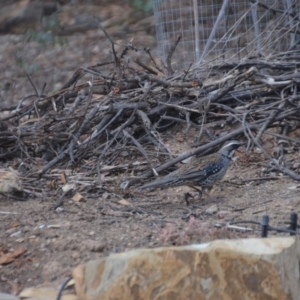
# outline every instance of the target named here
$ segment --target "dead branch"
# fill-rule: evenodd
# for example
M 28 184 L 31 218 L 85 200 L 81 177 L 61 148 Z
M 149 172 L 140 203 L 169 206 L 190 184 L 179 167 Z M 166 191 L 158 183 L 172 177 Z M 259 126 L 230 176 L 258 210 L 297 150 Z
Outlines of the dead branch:
M 182 37 L 183 36 L 179 35 L 174 43 L 174 44 L 169 50 L 167 58 L 167 70 L 168 76 L 170 76 L 174 74 L 174 72 L 172 68 L 171 59 L 172 61 L 172 56 L 176 48 Z
M 28 161 L 34 164 L 37 160 L 45 163 L 38 170 L 32 168 L 26 171 L 33 178 L 47 176 L 55 168 L 74 168 L 76 161 L 76 169 L 89 170 L 89 176 L 98 177 L 98 184 L 107 175 L 104 166 L 131 165 L 132 156 L 147 161 L 147 165 L 133 165 L 135 177 L 128 180 L 128 186 L 150 177 L 166 170 L 175 164 L 193 155 L 201 155 L 213 151 L 215 147 L 233 138 L 248 139 L 250 148 L 253 143 L 262 146 L 260 142 L 266 135 L 272 136 L 283 154 L 283 140 L 299 148 L 298 140 L 289 136 L 290 131 L 298 129 L 300 112 L 299 73 L 294 71 L 300 67 L 300 63 L 282 59 L 273 61 L 250 60 L 236 64 L 231 63 L 211 66 L 203 71 L 203 66 L 193 67 L 179 75 L 164 76 L 153 59 L 154 68 L 135 61 L 144 68 L 143 72 L 135 70 L 136 64 L 126 57 L 129 50 L 146 52 L 151 57 L 149 49 L 137 48 L 130 43 L 124 46 L 118 57 L 115 52 L 114 62 L 103 62 L 91 67 L 80 67 L 65 85 L 63 89 L 53 94 L 44 95 L 44 86 L 41 92 L 32 84 L 35 94 L 25 97 L 15 106 L 0 112 L 0 158 L 5 160 Z M 171 160 L 174 155 L 168 144 L 169 132 L 175 125 L 188 131 L 194 130 L 195 137 L 201 138 L 205 132 L 210 142 L 190 143 L 191 148 L 197 145 L 201 146 Z M 279 163 L 267 153 L 267 157 L 277 171 L 282 172 L 296 180 L 300 180 L 300 175 Z M 115 178 L 122 178 L 127 168 L 114 168 Z M 200 81 L 196 75 L 197 68 L 206 74 L 206 78 Z M 168 72 L 172 75 L 171 58 L 175 48 L 169 53 Z M 88 82 L 84 77 L 93 75 L 93 83 Z M 94 92 L 97 86 L 101 86 L 101 93 Z M 275 127 L 282 129 L 279 134 L 274 132 Z M 31 102 L 24 106 L 24 101 L 32 98 Z M 228 73 L 216 77 L 222 70 Z

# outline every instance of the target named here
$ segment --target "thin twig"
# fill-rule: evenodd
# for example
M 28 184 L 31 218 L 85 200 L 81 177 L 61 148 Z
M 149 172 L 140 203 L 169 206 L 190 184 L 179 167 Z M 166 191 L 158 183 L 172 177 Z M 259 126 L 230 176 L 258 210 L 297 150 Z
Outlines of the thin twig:
M 176 40 L 174 44 L 169 50 L 166 62 L 167 62 L 167 70 L 168 76 L 170 76 L 174 74 L 174 72 L 172 68 L 172 62 L 171 64 L 172 58 L 172 56 L 176 48 L 182 37 L 183 36 L 179 35 Z

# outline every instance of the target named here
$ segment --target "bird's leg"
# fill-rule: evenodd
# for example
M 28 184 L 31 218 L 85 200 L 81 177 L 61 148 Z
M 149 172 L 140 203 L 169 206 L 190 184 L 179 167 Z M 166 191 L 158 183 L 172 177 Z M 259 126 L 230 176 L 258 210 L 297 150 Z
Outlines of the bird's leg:
M 199 201 L 202 197 L 203 192 L 202 189 L 200 189 L 194 186 L 190 185 L 187 185 L 197 191 L 199 195 Z
M 184 198 L 187 206 L 189 206 L 190 205 L 189 198 L 193 198 L 193 196 L 189 193 L 185 193 L 185 194 Z

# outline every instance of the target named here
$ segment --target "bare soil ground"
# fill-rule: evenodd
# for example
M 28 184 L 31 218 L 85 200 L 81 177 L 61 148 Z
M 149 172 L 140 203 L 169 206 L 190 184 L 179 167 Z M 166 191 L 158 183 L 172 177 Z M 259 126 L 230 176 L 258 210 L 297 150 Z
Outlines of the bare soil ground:
M 62 210 L 53 209 L 61 195 L 60 170 L 53 171 L 48 178 L 36 181 L 36 187 L 43 190 L 40 198 L 16 201 L 0 195 L 0 254 L 26 247 L 26 252 L 9 264 L 0 266 L 0 290 L 9 293 L 16 293 L 26 287 L 48 284 L 59 284 L 70 274 L 72 269 L 80 263 L 106 256 L 113 252 L 119 252 L 142 247 L 157 247 L 167 245 L 179 245 L 209 241 L 219 238 L 256 237 L 260 236 L 260 227 L 250 226 L 258 230 L 244 232 L 225 228 L 229 222 L 250 220 L 260 222 L 262 215 L 269 214 L 272 226 L 287 227 L 290 212 L 300 210 L 299 184 L 279 173 L 263 174 L 265 159 L 263 155 L 254 151 L 247 153 L 242 149 L 235 155 L 239 158 L 233 163 L 223 182 L 217 185 L 211 195 L 211 199 L 196 199 L 187 206 L 184 200 L 184 195 L 188 188 L 180 187 L 141 193 L 133 189 L 127 192 L 121 192 L 118 182 L 109 183 L 107 192 L 96 194 L 91 186 L 82 189 L 81 194 L 85 197 L 85 202 L 75 202 L 68 196 L 64 201 Z M 39 87 L 47 80 L 49 92 L 61 86 L 78 67 L 91 65 L 103 60 L 109 55 L 110 44 L 94 31 L 69 37 L 64 45 L 45 46 L 35 42 L 25 42 L 22 36 L 0 36 L 0 43 L 2 59 L 0 64 L 6 84 L 1 91 L 2 105 L 12 105 L 30 90 L 30 86 L 24 76 L 26 70 L 32 68 L 32 78 Z M 190 149 L 197 133 L 191 129 L 188 134 L 184 127 L 174 129 L 161 138 L 176 155 Z M 135 37 L 135 43 L 150 47 L 154 47 L 154 37 L 143 33 L 135 33 L 119 37 L 120 42 L 128 41 Z M 1 162 L 0 166 L 4 168 L 11 166 L 12 162 Z M 299 161 L 299 153 L 294 153 L 290 158 Z M 72 171 L 65 170 L 71 177 Z M 246 228 L 245 224 L 238 225 Z M 268 151 L 272 152 L 271 145 Z
M 199 200 L 195 194 L 188 207 L 184 200 L 184 194 L 190 189 L 184 187 L 172 188 L 146 193 L 137 192 L 134 188 L 122 194 L 116 182 L 107 185 L 108 191 L 98 195 L 90 189 L 82 189 L 81 193 L 86 201 L 77 203 L 68 197 L 64 200 L 63 211 L 53 209 L 61 194 L 58 173 L 52 187 L 44 180 L 37 182 L 37 186 L 45 185 L 44 192 L 47 197 L 39 199 L 29 199 L 23 202 L 0 197 L 0 212 L 10 212 L 10 214 L 1 214 L 0 223 L 0 249 L 2 253 L 26 247 L 28 251 L 9 264 L 1 266 L 1 291 L 16 292 L 25 287 L 49 284 L 58 285 L 69 275 L 75 266 L 86 261 L 106 256 L 114 252 L 119 252 L 142 247 L 157 247 L 167 245 L 182 245 L 192 243 L 199 243 L 221 238 L 260 237 L 260 227 L 249 224 L 239 224 L 238 226 L 257 229 L 254 231 L 239 231 L 225 228 L 230 222 L 251 220 L 260 222 L 262 215 L 269 214 L 272 226 L 288 227 L 290 212 L 300 210 L 300 200 L 297 183 L 286 177 L 279 174 L 263 174 L 263 156 L 252 152 L 246 153 L 242 148 L 236 155 L 237 159 L 232 165 L 223 181 L 215 187 L 211 194 L 211 199 L 205 198 Z M 183 129 L 175 134 L 171 132 L 166 140 L 175 153 L 188 149 L 194 133 L 182 135 Z

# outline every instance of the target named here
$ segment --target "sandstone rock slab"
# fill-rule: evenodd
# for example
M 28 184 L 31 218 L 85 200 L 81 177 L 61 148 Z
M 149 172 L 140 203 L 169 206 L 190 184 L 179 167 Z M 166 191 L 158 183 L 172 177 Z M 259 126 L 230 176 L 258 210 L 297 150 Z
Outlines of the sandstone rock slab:
M 300 276 L 299 272 L 300 250 L 300 240 L 294 237 L 279 238 L 230 240 L 220 240 L 205 244 L 176 247 L 170 247 L 151 249 L 142 249 L 111 255 L 105 259 L 101 259 L 78 266 L 73 273 L 78 299 L 86 300 L 121 299 L 166 299 L 170 300 L 179 299 L 199 300 L 204 299 L 223 300 L 278 300 L 299 299 L 300 291 Z

